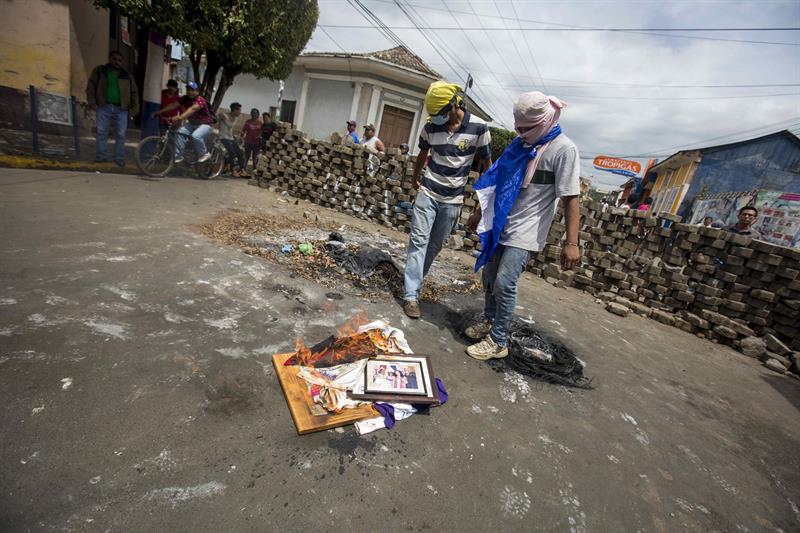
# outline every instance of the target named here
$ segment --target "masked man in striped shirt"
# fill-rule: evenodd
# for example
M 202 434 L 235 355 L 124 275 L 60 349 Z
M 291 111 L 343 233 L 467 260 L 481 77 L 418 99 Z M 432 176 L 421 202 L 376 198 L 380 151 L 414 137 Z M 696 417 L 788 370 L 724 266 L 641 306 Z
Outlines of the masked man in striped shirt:
M 461 86 L 441 81 L 431 83 L 425 98 L 425 106 L 431 121 L 424 126 L 419 142 L 419 151 L 414 170 L 414 181 L 418 190 L 414 205 L 411 231 L 404 277 L 404 312 L 411 318 L 420 318 L 419 295 L 422 282 L 430 267 L 458 220 L 468 177 L 474 158 L 481 161 L 481 173 L 491 165 L 490 134 L 486 123 L 468 112 L 464 103 Z M 424 174 L 420 177 L 429 153 L 431 157 Z

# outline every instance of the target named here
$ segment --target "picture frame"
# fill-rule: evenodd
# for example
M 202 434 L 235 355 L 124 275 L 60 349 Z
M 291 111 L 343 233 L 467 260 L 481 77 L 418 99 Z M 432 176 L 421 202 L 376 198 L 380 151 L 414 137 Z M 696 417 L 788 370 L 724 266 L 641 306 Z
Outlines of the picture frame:
M 435 385 L 435 378 L 430 358 L 424 355 L 410 354 L 408 355 L 382 355 L 370 358 L 365 367 L 364 380 L 348 394 L 353 399 L 380 402 L 426 404 L 439 404 L 438 394 Z

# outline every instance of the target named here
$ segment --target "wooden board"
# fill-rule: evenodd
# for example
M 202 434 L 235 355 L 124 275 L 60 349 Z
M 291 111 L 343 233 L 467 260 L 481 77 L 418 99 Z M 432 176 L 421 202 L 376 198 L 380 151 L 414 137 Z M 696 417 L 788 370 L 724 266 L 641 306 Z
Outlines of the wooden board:
M 296 365 L 284 366 L 284 364 L 293 354 L 274 354 L 272 360 L 298 434 L 302 435 L 355 423 L 360 420 L 379 416 L 378 412 L 373 409 L 371 405 L 366 405 L 351 409 L 346 409 L 337 414 L 326 412 L 320 415 L 315 415 L 313 411 L 321 409 L 318 404 L 314 404 L 308 391 L 307 383 L 297 375 L 300 367 Z

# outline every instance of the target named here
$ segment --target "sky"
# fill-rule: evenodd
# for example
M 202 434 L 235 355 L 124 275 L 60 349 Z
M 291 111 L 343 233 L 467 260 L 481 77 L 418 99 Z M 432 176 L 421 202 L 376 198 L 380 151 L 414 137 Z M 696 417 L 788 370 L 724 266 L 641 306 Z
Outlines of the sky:
M 368 19 L 355 6 L 359 1 L 404 44 L 447 80 L 462 83 L 468 71 L 475 81 L 471 93 L 500 126 L 513 128 L 512 104 L 521 92 L 539 90 L 568 102 L 560 121 L 563 131 L 578 145 L 582 159 L 582 176 L 591 178 L 594 186 L 608 190 L 618 186 L 628 178 L 593 169 L 592 160 L 597 155 L 622 156 L 645 164 L 651 158 L 663 159 L 676 151 L 737 141 L 784 129 L 800 132 L 800 30 L 754 31 L 763 28 L 800 28 L 800 1 L 790 0 L 373 0 L 319 0 L 320 19 L 305 51 L 365 52 L 395 47 L 396 43 L 376 29 L 376 19 Z M 648 31 L 584 31 L 588 29 L 643 29 Z M 733 29 L 737 31 L 684 31 L 685 29 Z

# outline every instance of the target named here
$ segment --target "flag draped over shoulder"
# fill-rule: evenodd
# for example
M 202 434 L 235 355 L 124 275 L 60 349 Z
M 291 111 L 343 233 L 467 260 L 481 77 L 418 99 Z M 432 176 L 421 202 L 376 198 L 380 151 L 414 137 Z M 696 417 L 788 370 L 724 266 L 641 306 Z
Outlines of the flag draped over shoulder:
M 561 134 L 561 126 L 557 124 L 534 145 L 526 145 L 521 137 L 516 137 L 505 150 L 499 159 L 475 182 L 474 189 L 481 205 L 482 215 L 477 230 L 482 246 L 482 251 L 475 264 L 475 272 L 489 262 L 499 243 L 507 218 L 523 184 L 529 163 L 537 156 L 537 149 L 551 141 Z

